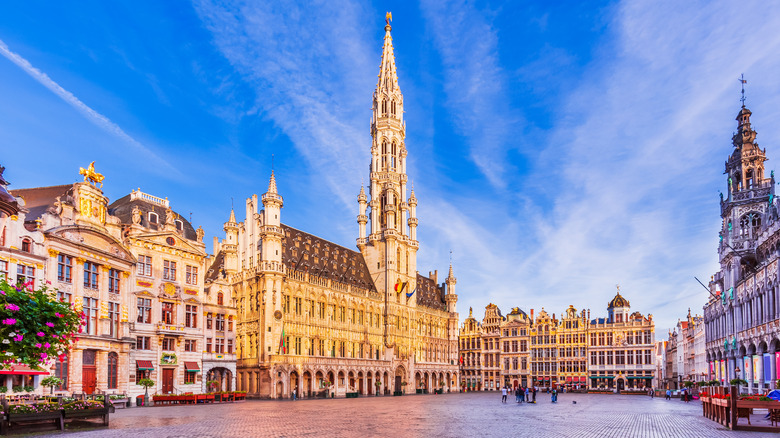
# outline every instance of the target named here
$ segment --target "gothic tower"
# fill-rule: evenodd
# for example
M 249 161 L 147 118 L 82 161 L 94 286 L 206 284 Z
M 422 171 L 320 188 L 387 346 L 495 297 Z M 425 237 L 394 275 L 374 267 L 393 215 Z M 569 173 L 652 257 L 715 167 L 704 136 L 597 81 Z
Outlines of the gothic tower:
M 419 246 L 416 237 L 416 199 L 413 192 L 407 202 L 406 198 L 407 189 L 405 127 L 403 116 L 403 96 L 399 87 L 393 49 L 389 18 L 386 22 L 383 49 L 377 85 L 373 96 L 372 115 L 370 130 L 372 138 L 370 171 L 369 200 L 362 187 L 358 197 L 359 209 L 359 234 L 357 245 L 364 257 L 377 288 L 385 297 L 385 315 L 396 315 L 402 306 L 416 307 L 416 300 L 407 298 L 406 294 L 412 292 L 416 286 L 416 254 Z M 391 318 L 385 318 L 385 343 L 389 347 L 395 344 L 395 335 L 405 336 L 409 333 L 401 333 L 401 327 L 394 327 Z
M 722 221 L 721 241 L 719 249 L 720 261 L 725 275 L 716 282 L 716 290 L 726 294 L 726 298 L 733 297 L 733 287 L 746 275 L 750 274 L 759 263 L 756 246 L 760 232 L 765 228 L 772 210 L 774 195 L 774 175 L 770 174 L 770 178 L 765 178 L 764 162 L 767 161 L 765 150 L 760 149 L 755 141 L 757 134 L 751 127 L 751 111 L 745 107 L 744 102 L 736 118 L 738 123 L 737 132 L 732 136 L 733 151 L 725 165 L 725 173 L 727 175 L 728 193 L 726 200 L 721 194 L 721 211 Z

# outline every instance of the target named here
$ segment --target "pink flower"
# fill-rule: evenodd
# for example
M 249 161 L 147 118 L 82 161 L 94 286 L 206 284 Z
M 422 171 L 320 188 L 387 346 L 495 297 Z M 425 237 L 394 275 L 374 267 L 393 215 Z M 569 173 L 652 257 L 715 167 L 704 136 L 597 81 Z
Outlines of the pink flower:
M 8 318 L 3 320 L 2 323 L 6 325 L 14 325 L 17 321 L 17 320 L 12 318 Z
M 49 327 L 54 327 L 54 323 L 50 322 L 46 322 L 45 325 L 47 325 Z
M 46 336 L 45 335 L 45 333 L 43 332 L 39 332 L 38 331 L 37 336 L 42 337 Z
M 44 344 L 44 348 L 49 349 L 51 345 L 49 345 L 51 344 L 47 342 L 45 343 Z
M 55 313 L 55 316 L 59 317 L 57 318 L 62 318 L 63 316 L 63 315 L 59 313 Z
M 18 335 L 14 338 L 14 341 L 22 341 L 23 339 L 23 335 L 20 334 Z
M 0 294 L 5 295 L 6 295 L 5 291 L 0 290 Z
M 42 346 L 42 344 L 40 343 L 36 343 L 36 348 L 41 348 Z
M 41 353 L 40 355 L 41 359 L 45 359 L 49 356 L 45 353 Z
M 19 310 L 20 309 L 17 305 L 9 303 L 10 304 L 6 304 L 6 310 L 8 310 L 14 312 Z

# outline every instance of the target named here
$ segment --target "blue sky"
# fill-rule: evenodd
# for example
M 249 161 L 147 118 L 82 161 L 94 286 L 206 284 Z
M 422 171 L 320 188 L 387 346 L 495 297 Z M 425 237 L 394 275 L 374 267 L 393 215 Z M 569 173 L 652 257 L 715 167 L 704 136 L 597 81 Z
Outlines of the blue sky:
M 409 174 L 419 200 L 419 271 L 446 271 L 451 249 L 458 283 L 459 309 L 462 319 L 472 305 L 480 318 L 487 303 L 560 313 L 570 304 L 602 316 L 618 282 L 635 311 L 652 313 L 661 334 L 691 309 L 700 313 L 707 294 L 692 277 L 705 280 L 717 270 L 718 190 L 725 190 L 723 171 L 739 105 L 739 74 L 746 74 L 748 102 L 761 146 L 767 149 L 769 169 L 780 154 L 780 86 L 780 5 L 763 2 L 587 2 L 476 2 L 425 0 L 418 2 L 217 2 L 199 0 L 187 2 L 107 2 L 51 3 L 45 8 L 18 2 L 0 4 L 0 160 L 14 189 L 77 182 L 78 168 L 95 159 L 97 170 L 106 175 L 104 190 L 112 201 L 136 188 L 171 200 L 173 208 L 207 230 L 207 239 L 220 234 L 234 197 L 240 217 L 244 198 L 265 192 L 273 153 L 279 188 L 285 199 L 283 222 L 343 245 L 355 247 L 358 187 L 368 177 L 370 104 L 380 60 L 385 10 L 393 13 L 393 35 L 400 85 L 405 97 Z

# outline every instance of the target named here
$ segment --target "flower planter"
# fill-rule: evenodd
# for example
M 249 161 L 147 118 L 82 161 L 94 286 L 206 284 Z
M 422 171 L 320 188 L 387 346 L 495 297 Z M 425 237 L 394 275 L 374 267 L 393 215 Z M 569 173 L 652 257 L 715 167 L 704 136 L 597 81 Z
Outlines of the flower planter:
M 401 391 L 394 391 L 393 394 L 395 396 L 402 396 L 403 394 L 403 392 Z
M 767 401 L 745 400 L 737 400 L 737 408 L 765 409 L 780 409 L 780 402 L 776 401 Z
M 233 396 L 235 396 L 235 401 L 244 401 L 246 398 L 246 394 L 244 393 L 237 393 Z
M 423 391 L 425 391 L 421 388 L 417 389 L 416 390 L 416 394 L 423 394 Z
M 346 398 L 358 398 L 359 393 L 357 392 L 347 392 L 346 394 Z
M 212 394 L 199 394 L 197 395 L 196 396 L 196 403 L 213 403 L 214 401 L 214 395 Z
M 108 415 L 109 413 L 107 408 L 92 408 L 94 409 L 70 410 L 62 410 L 64 420 L 65 419 L 85 418 L 94 417 L 102 417 L 106 425 L 108 422 Z
M 3 434 L 7 433 L 7 429 L 15 423 L 22 423 L 29 424 L 31 423 L 52 424 L 59 430 L 64 430 L 64 421 L 62 413 L 60 410 L 54 411 L 35 413 L 13 414 L 8 414 L 5 421 L 2 421 L 1 427 Z

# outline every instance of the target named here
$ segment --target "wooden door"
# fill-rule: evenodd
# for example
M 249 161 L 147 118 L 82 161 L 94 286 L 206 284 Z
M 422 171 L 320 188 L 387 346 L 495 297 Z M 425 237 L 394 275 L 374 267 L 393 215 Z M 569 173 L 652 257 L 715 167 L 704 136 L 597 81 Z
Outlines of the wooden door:
M 401 384 L 403 382 L 401 381 L 402 377 L 400 376 L 395 376 L 395 391 L 399 391 L 397 392 L 403 391 L 403 388 Z
M 96 367 L 93 365 L 84 365 L 82 370 L 83 388 L 83 392 L 87 394 L 91 394 L 95 392 L 96 386 Z
M 174 369 L 168 368 L 164 368 L 162 371 L 162 390 L 163 394 L 168 394 L 173 392 L 174 373 Z
M 96 385 L 96 350 L 84 350 L 82 353 L 82 389 L 84 393 L 89 394 L 95 393 Z

